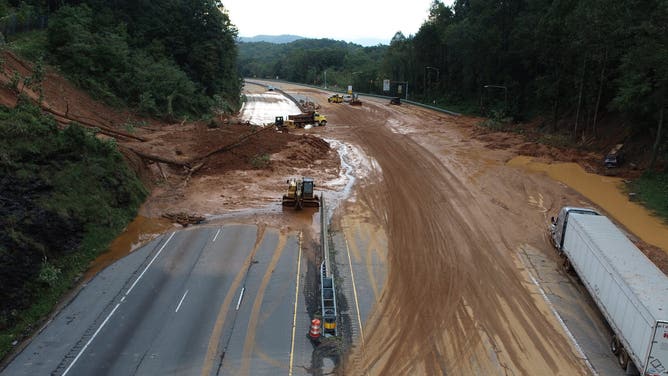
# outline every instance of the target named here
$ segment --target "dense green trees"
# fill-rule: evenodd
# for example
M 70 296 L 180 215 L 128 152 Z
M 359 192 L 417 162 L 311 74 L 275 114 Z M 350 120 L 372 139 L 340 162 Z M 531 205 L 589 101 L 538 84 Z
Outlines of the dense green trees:
M 435 96 L 443 101 L 464 100 L 476 102 L 489 97 L 503 98 L 494 86 L 507 87 L 509 102 L 508 111 L 519 117 L 536 112 L 547 114 L 554 128 L 568 126 L 568 131 L 576 138 L 596 136 L 600 131 L 598 124 L 604 112 L 618 111 L 635 119 L 637 128 L 650 128 L 656 137 L 666 105 L 668 30 L 668 2 L 661 0 L 580 1 L 572 0 L 515 0 L 499 2 L 494 0 L 457 0 L 450 8 L 437 1 L 433 2 L 428 19 L 416 34 L 405 39 L 394 37 L 385 60 L 385 71 L 393 80 L 412 80 L 415 94 L 424 98 Z M 438 69 L 436 81 L 432 68 Z
M 130 105 L 148 114 L 172 117 L 187 115 L 199 116 L 210 111 L 211 107 L 235 108 L 239 102 L 240 82 L 236 67 L 237 51 L 235 41 L 237 31 L 225 13 L 219 10 L 219 3 L 213 0 L 190 1 L 186 0 L 138 1 L 124 0 L 108 1 L 96 0 L 74 1 L 51 1 L 33 0 L 20 3 L 31 3 L 30 9 L 49 13 L 48 39 L 46 57 L 51 64 L 60 67 L 65 74 L 78 84 L 109 102 Z
M 320 85 L 324 85 L 326 77 L 328 86 L 344 88 L 352 84 L 357 90 L 366 91 L 374 91 L 381 81 L 380 62 L 388 46 L 364 47 L 350 43 L 328 39 L 302 39 L 286 44 L 275 44 L 263 42 L 239 43 L 239 73 L 245 77 L 273 78 L 277 76 L 282 79 L 298 82 Z

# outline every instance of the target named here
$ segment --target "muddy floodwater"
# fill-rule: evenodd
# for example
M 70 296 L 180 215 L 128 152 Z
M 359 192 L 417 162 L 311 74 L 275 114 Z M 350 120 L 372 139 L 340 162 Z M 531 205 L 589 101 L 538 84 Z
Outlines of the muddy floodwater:
M 547 164 L 533 161 L 532 157 L 518 156 L 509 161 L 507 165 L 523 167 L 532 171 L 545 172 L 552 178 L 565 184 L 579 192 L 607 212 L 630 231 L 643 240 L 668 252 L 668 226 L 664 222 L 638 203 L 630 201 L 627 194 L 623 190 L 623 180 L 619 178 L 588 173 L 576 163 L 563 163 Z
M 170 221 L 163 218 L 148 218 L 140 215 L 136 217 L 118 237 L 113 240 L 108 249 L 94 260 L 91 265 L 84 278 L 86 280 L 90 279 L 103 269 L 120 259 L 124 257 L 142 245 L 153 239 L 174 226 Z

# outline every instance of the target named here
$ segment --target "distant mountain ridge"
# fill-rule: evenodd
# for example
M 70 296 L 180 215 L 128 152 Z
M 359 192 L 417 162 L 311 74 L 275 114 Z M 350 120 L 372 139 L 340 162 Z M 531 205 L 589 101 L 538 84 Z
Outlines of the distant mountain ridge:
M 307 39 L 301 36 L 284 34 L 285 35 L 280 35 L 276 36 L 272 35 L 259 35 L 251 37 L 239 37 L 239 41 L 244 43 L 261 42 L 265 42 L 277 44 L 283 44 L 290 43 L 294 41 L 302 39 Z

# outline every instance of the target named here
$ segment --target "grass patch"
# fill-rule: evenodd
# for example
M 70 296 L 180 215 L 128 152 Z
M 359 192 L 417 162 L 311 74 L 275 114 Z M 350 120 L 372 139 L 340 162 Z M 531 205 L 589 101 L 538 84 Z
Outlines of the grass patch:
M 47 35 L 46 30 L 37 30 L 35 31 L 25 32 L 14 35 L 8 38 L 8 44 L 9 49 L 21 57 L 31 61 L 36 61 L 47 55 Z
M 664 172 L 659 173 L 653 172 L 648 172 L 644 174 L 638 179 L 631 183 L 631 189 L 636 192 L 640 201 L 650 210 L 662 218 L 663 218 L 664 222 L 668 222 L 668 172 Z
M 250 162 L 254 169 L 260 169 L 268 167 L 270 163 L 270 157 L 269 155 L 265 153 L 266 154 L 258 154 L 251 158 Z

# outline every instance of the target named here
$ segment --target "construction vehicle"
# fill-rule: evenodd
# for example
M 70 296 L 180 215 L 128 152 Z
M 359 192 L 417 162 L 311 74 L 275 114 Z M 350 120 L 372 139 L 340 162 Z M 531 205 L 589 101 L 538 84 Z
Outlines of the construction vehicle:
M 277 116 L 276 115 L 274 124 L 276 128 L 276 130 L 283 131 L 288 131 L 288 128 L 283 116 Z
M 289 115 L 288 119 L 294 122 L 295 126 L 298 128 L 302 128 L 308 124 L 313 124 L 317 126 L 326 126 L 327 122 L 326 116 L 322 115 L 315 111 L 311 111 L 309 112 L 303 113 L 295 115 Z
M 624 160 L 624 156 L 623 149 L 624 144 L 616 144 L 612 149 L 606 156 L 604 160 L 604 164 L 606 168 L 614 168 L 618 167 L 622 164 Z
M 350 105 L 356 106 L 360 106 L 362 105 L 362 101 L 359 98 L 358 94 L 354 93 L 350 101 L 349 102 Z
M 338 94 L 334 94 L 328 98 L 328 102 L 331 103 L 343 103 L 343 96 L 342 96 Z
M 617 356 L 619 366 L 629 375 L 657 376 L 668 374 L 668 278 L 654 263 L 645 256 L 611 220 L 595 211 L 587 208 L 563 207 L 557 218 L 553 217 L 550 232 L 553 243 L 562 257 L 564 269 L 575 271 L 609 325 L 613 333 L 610 343 L 610 351 Z
M 283 206 L 293 207 L 298 210 L 304 207 L 320 207 L 320 199 L 314 192 L 315 184 L 312 178 L 303 177 L 301 178 L 292 178 L 287 180 L 288 186 L 287 194 L 283 195 L 282 202 Z

